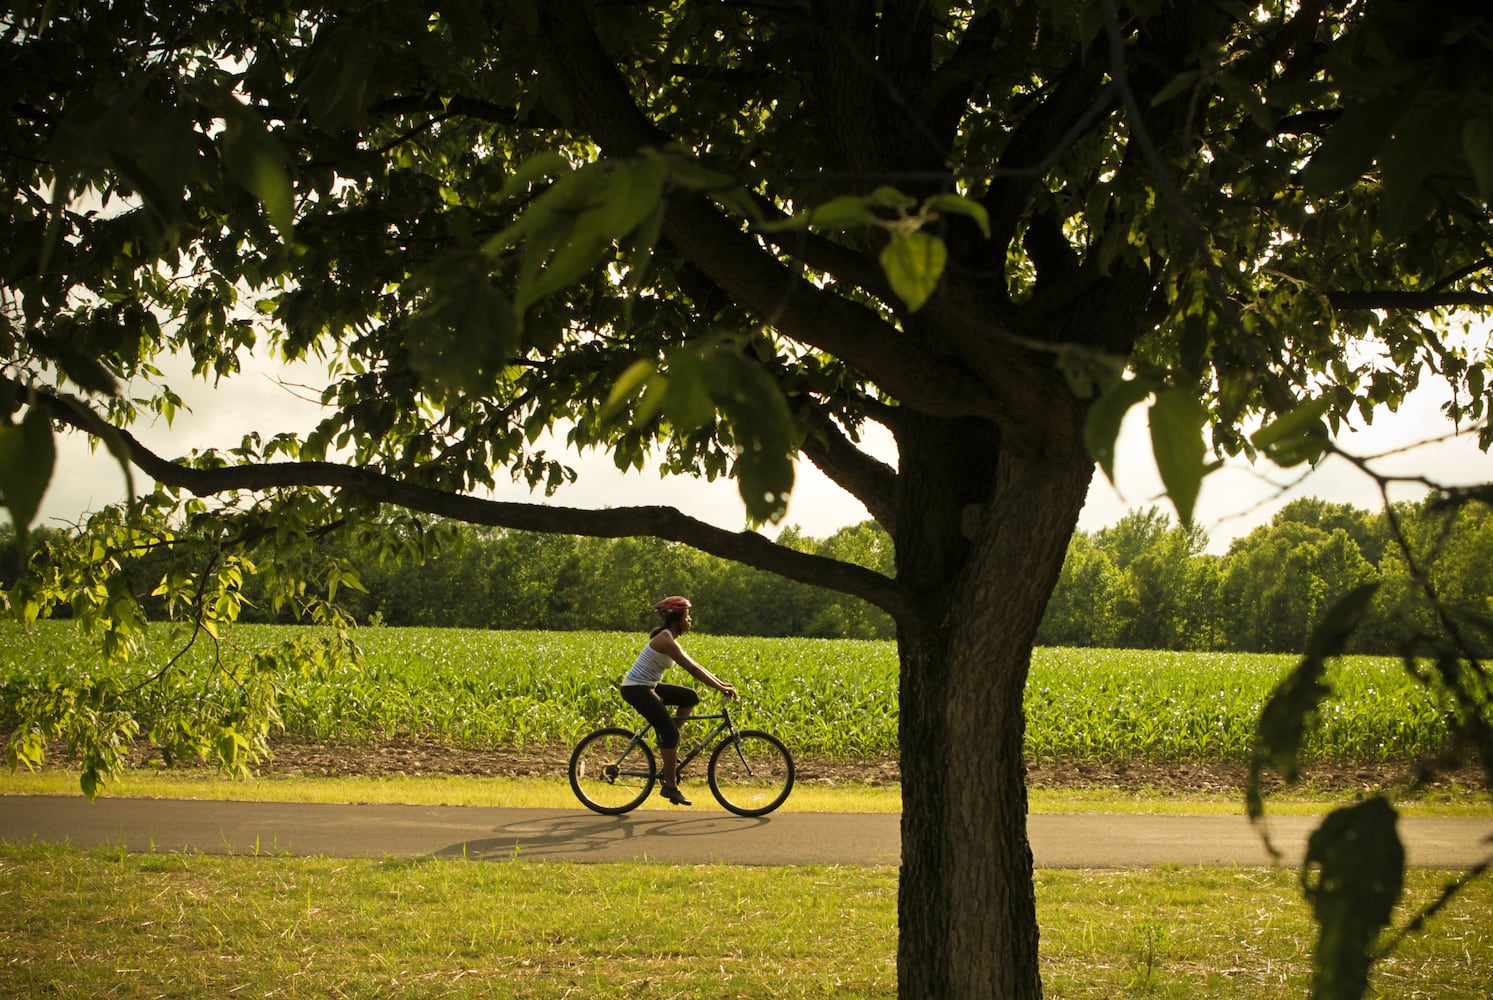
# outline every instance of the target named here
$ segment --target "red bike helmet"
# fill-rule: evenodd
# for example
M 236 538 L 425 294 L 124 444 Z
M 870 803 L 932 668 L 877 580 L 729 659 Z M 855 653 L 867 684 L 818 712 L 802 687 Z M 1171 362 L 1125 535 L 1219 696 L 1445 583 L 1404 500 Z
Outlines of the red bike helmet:
M 687 598 L 680 596 L 669 596 L 654 605 L 654 610 L 661 614 L 666 615 L 682 612 L 691 608 L 691 603 Z

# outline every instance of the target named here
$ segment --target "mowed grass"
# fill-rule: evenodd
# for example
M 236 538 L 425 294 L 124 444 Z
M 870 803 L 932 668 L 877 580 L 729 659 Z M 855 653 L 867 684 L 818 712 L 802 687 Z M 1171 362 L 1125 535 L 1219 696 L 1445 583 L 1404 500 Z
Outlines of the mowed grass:
M 792 868 L 387 860 L 139 854 L 0 844 L 0 996 L 82 998 L 362 997 L 527 998 L 721 997 L 750 998 L 894 997 L 897 872 L 892 868 L 815 866 Z M 1314 931 L 1291 870 L 1158 868 L 1132 871 L 1041 871 L 1037 879 L 1042 971 L 1048 996 L 1056 998 L 1173 997 L 1273 998 L 1305 994 Z M 1372 997 L 1486 1000 L 1493 966 L 1493 888 L 1483 882 L 1437 917 L 1431 933 L 1409 939 L 1375 973 Z M 1431 899 L 1445 875 L 1416 870 L 1398 919 Z
M 357 631 L 361 662 L 290 670 L 282 679 L 281 715 L 287 733 L 308 739 L 358 741 L 398 736 L 471 747 L 517 747 L 571 743 L 597 725 L 631 724 L 636 716 L 618 697 L 615 685 L 642 643 L 642 633 L 567 633 L 368 628 Z M 1034 654 L 1026 695 L 1028 755 L 1037 759 L 1243 762 L 1247 759 L 1258 714 L 1272 688 L 1297 662 L 1294 656 L 1039 648 Z M 843 758 L 897 754 L 897 648 L 890 642 L 743 638 L 693 634 L 686 641 L 691 653 L 742 691 L 738 715 L 744 724 L 777 732 L 795 752 Z M 1441 706 L 1393 659 L 1352 657 L 1334 664 L 1328 679 L 1342 697 L 1329 702 L 1304 751 L 1308 760 L 1348 764 L 1410 761 L 1439 751 L 1444 735 Z M 86 639 L 68 622 L 44 622 L 32 628 L 0 623 L 0 687 L 36 677 L 62 688 L 103 671 Z M 311 630 L 268 626 L 237 626 L 219 646 L 200 642 L 183 661 L 184 669 L 207 687 L 211 664 Z M 162 669 L 182 645 L 170 626 L 155 627 L 118 687 L 127 691 Z M 155 687 L 144 683 L 135 696 L 149 726 Z M 0 705 L 0 730 L 8 724 Z
M 0 843 L 0 998 L 19 997 L 748 997 L 894 997 L 897 871 L 891 868 L 574 865 L 514 858 L 507 862 L 199 856 Z M 1157 869 L 1037 872 L 1043 980 L 1049 998 L 1304 996 L 1315 929 L 1292 869 Z M 626 716 L 612 686 L 640 642 L 638 635 L 558 635 L 374 629 L 359 632 L 363 664 L 286 676 L 285 726 L 298 737 L 376 741 L 390 735 L 497 748 L 552 743 Z M 1258 706 L 1293 659 L 1039 649 L 1028 689 L 1030 752 L 1081 760 L 1242 760 Z M 691 636 L 690 650 L 743 688 L 747 723 L 776 731 L 802 752 L 846 756 L 895 753 L 896 651 L 889 644 L 718 639 Z M 128 774 L 105 793 L 292 800 L 547 804 L 575 805 L 564 782 L 456 778 L 260 779 L 246 784 L 190 771 Z M 1488 999 L 1493 981 L 1493 885 L 1483 879 L 1377 968 L 1370 996 Z M 1328 723 L 1309 751 L 1323 760 L 1395 761 L 1435 743 L 1434 709 L 1392 661 L 1344 661 L 1333 681 L 1354 693 L 1342 712 L 1365 712 L 1355 723 Z M 88 650 L 63 622 L 24 632 L 0 625 L 0 682 L 42 672 L 60 681 L 94 669 Z M 1167 811 L 1164 797 L 1087 791 L 1080 799 L 1033 790 L 1032 811 Z M 850 804 L 820 805 L 820 790 L 805 784 L 786 807 L 885 811 L 901 807 L 897 789 L 855 789 Z M 0 777 L 4 791 L 76 793 L 76 775 L 48 771 Z M 1412 869 L 1400 924 L 1451 875 Z M 137 677 L 159 668 L 173 647 L 162 630 L 137 666 Z M 285 630 L 239 627 L 224 652 L 273 640 Z M 1238 812 L 1231 795 L 1217 808 Z

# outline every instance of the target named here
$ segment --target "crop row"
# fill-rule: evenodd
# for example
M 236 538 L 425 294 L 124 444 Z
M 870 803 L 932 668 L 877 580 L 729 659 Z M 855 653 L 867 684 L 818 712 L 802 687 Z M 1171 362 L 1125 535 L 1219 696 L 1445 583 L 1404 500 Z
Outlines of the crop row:
M 281 677 L 283 723 L 290 734 L 324 740 L 375 740 L 393 734 L 468 746 L 532 746 L 571 742 L 596 725 L 634 720 L 614 687 L 643 640 L 637 633 L 495 632 L 451 629 L 373 628 L 358 632 L 361 662 L 306 667 Z M 1248 753 L 1256 718 L 1274 685 L 1296 662 L 1290 656 L 1039 648 L 1034 655 L 1027 691 L 1027 746 L 1033 757 L 1080 760 L 1188 760 L 1243 761 Z M 742 638 L 695 635 L 687 643 L 692 654 L 741 690 L 747 724 L 777 731 L 799 752 L 851 757 L 895 754 L 897 746 L 897 658 L 894 644 L 870 641 Z M 1329 679 L 1339 696 L 1326 705 L 1307 750 L 1311 757 L 1337 762 L 1402 761 L 1435 751 L 1442 736 L 1437 703 L 1394 660 L 1351 656 L 1335 664 Z M 99 670 L 86 642 L 65 622 L 47 622 L 28 629 L 0 624 L 0 691 L 24 678 L 44 676 L 58 683 Z M 179 665 L 190 676 L 209 677 L 212 658 L 284 638 L 293 630 L 274 626 L 238 626 L 218 649 L 200 643 Z M 157 629 L 117 688 L 124 689 L 160 670 L 181 645 L 164 627 Z M 0 729 L 13 725 L 0 705 Z

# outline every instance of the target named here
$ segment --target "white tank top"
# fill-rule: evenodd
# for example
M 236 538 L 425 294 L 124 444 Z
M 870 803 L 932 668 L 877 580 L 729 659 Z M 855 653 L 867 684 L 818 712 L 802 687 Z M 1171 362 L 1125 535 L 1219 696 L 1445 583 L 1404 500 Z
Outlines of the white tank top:
M 674 664 L 674 659 L 645 644 L 631 668 L 624 677 L 622 682 L 623 686 L 636 685 L 655 686 L 659 683 L 668 667 Z

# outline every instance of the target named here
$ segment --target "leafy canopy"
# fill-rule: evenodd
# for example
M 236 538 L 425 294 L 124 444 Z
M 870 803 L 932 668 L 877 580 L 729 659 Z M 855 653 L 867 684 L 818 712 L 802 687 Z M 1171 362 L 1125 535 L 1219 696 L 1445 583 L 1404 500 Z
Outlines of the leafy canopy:
M 1326 430 L 1400 398 L 1426 362 L 1460 386 L 1456 417 L 1481 418 L 1488 391 L 1482 362 L 1434 333 L 1426 310 L 1486 302 L 1486 202 L 1493 180 L 1493 113 L 1485 102 L 1487 21 L 1465 2 L 1428 19 L 1408 3 L 1264 4 L 1244 18 L 1220 4 L 1181 13 L 1158 3 L 975 4 L 890 12 L 931 49 L 932 76 L 858 62 L 863 18 L 832 28 L 806 8 L 504 4 L 216 5 L 137 1 L 97 12 L 79 4 L 20 5 L 4 19 L 13 100 L 7 120 L 6 386 L 12 409 L 56 377 L 93 397 L 114 422 L 175 406 L 169 390 L 136 390 L 162 351 L 190 352 L 200 375 L 228 377 L 246 349 L 328 357 L 330 416 L 305 440 L 252 444 L 238 461 L 334 456 L 436 489 L 477 490 L 501 467 L 554 490 L 568 478 L 561 459 L 533 448 L 541 429 L 565 420 L 573 446 L 607 448 L 621 467 L 641 467 L 655 448 L 666 472 L 737 476 L 751 517 L 775 519 L 793 479 L 787 457 L 807 438 L 856 428 L 886 405 L 934 407 L 908 380 L 945 374 L 923 343 L 904 349 L 883 338 L 921 339 L 911 318 L 944 285 L 927 323 L 984 287 L 986 335 L 1056 350 L 1079 394 L 1104 390 L 1089 417 L 1089 445 L 1108 473 L 1119 417 L 1147 399 L 1159 468 L 1185 520 L 1205 468 L 1204 426 L 1224 451 L 1257 450 L 1289 466 L 1321 456 Z M 0 442 L 0 471 L 15 521 L 28 524 L 50 465 L 41 424 L 20 422 Z M 1073 296 L 1105 284 L 1134 284 L 1130 316 L 1085 328 Z M 1024 420 L 1016 407 L 969 397 L 949 405 Z M 853 113 L 887 105 L 898 110 L 870 137 Z M 830 333 L 846 324 L 875 333 L 857 350 Z M 728 284 L 711 272 L 750 256 L 753 271 Z M 1262 413 L 1268 425 L 1250 440 L 1243 428 Z
M 380 503 L 520 529 L 663 537 L 867 600 L 891 615 L 925 661 L 965 665 L 1008 607 L 1011 649 L 989 672 L 1015 693 L 1094 460 L 1109 474 L 1123 414 L 1145 405 L 1161 477 L 1184 523 L 1215 452 L 1259 454 L 1291 468 L 1321 459 L 1342 423 L 1397 404 L 1427 369 L 1453 387 L 1452 419 L 1483 422 L 1489 407 L 1488 357 L 1446 333 L 1453 312 L 1492 306 L 1493 24 L 1482 0 L 1264 0 L 1019 0 L 644 4 L 559 0 L 188 4 L 183 0 L 56 1 L 0 11 L 5 96 L 0 156 L 0 491 L 18 527 L 29 526 L 52 470 L 54 424 L 85 430 L 164 486 L 6 597 L 27 618 L 62 605 L 109 629 L 122 656 L 139 624 L 139 552 L 172 552 L 157 578 L 201 627 L 232 620 L 243 599 L 234 574 L 267 571 L 274 598 L 336 617 L 323 598 L 357 579 L 320 541 L 369 528 Z M 574 448 L 605 448 L 621 467 L 736 479 L 754 522 L 780 518 L 798 455 L 850 490 L 894 539 L 894 576 L 698 523 L 665 508 L 585 512 L 475 500 L 500 469 L 553 492 L 572 474 L 538 442 L 557 425 Z M 137 416 L 173 417 L 181 399 L 158 379 L 161 356 L 184 353 L 204 378 L 232 377 L 246 351 L 327 361 L 326 418 L 307 436 L 249 437 L 172 461 L 145 450 L 127 432 Z M 1372 602 L 1357 591 L 1329 615 L 1269 731 L 1263 758 L 1287 767 L 1298 723 L 1321 698 L 1318 669 Z M 1486 674 L 1454 653 L 1438 658 L 1466 726 L 1488 739 Z M 965 614 L 963 660 L 918 628 L 946 606 Z M 1056 517 L 1017 547 L 996 522 L 1055 498 Z M 858 448 L 868 420 L 889 428 L 900 449 L 896 468 Z M 108 718 L 108 692 L 92 692 L 39 718 Z M 903 990 L 935 989 L 956 962 L 903 968 Z M 1002 938 L 1021 942 L 1023 991 L 1037 994 L 1035 927 Z M 215 722 L 263 733 L 270 715 L 225 707 Z M 1331 953 L 1351 967 L 1372 929 L 1359 928 Z M 1018 818 L 1012 824 L 1005 861 L 1026 857 Z M 989 567 L 1001 569 L 1008 601 L 989 601 Z M 411 526 L 389 545 L 423 547 L 422 525 Z M 1320 913 L 1352 911 L 1337 895 L 1318 894 Z M 922 926 L 911 941 L 959 940 Z

